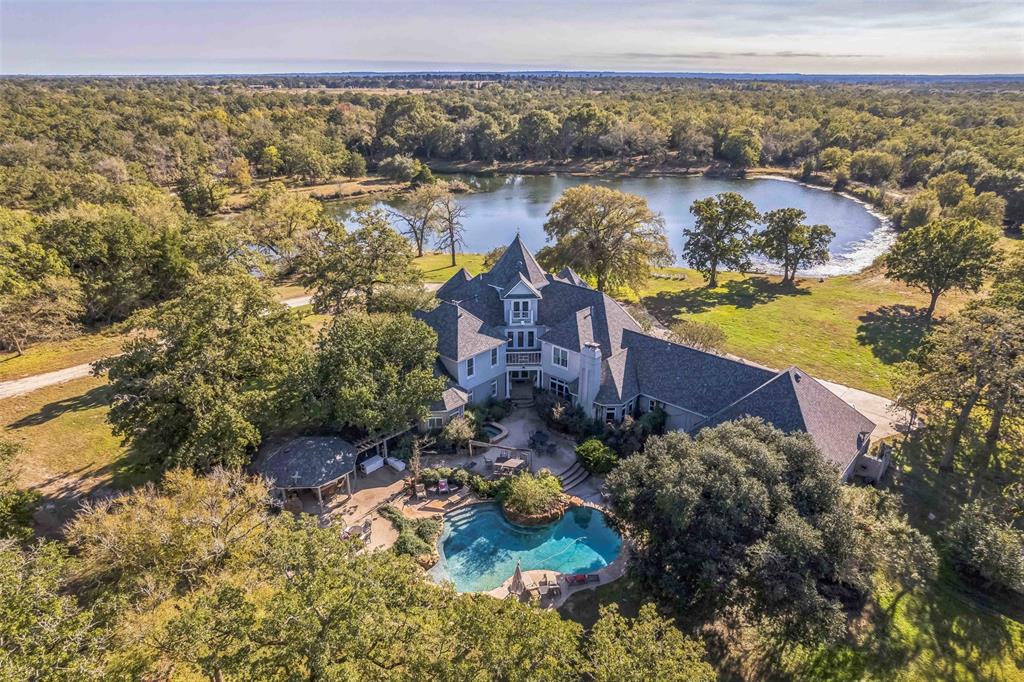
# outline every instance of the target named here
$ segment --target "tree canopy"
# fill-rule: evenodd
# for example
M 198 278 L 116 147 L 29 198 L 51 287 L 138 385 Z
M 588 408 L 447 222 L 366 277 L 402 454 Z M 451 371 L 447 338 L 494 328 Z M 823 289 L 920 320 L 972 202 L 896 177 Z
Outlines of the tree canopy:
M 824 224 L 808 225 L 803 222 L 806 218 L 805 211 L 793 208 L 785 208 L 766 212 L 763 217 L 765 228 L 755 236 L 755 248 L 770 261 L 780 263 L 783 268 L 783 284 L 791 284 L 798 269 L 826 264 L 830 258 L 829 245 L 835 234 L 831 228 Z
M 404 428 L 426 416 L 428 404 L 440 398 L 445 382 L 434 374 L 437 336 L 426 324 L 407 315 L 348 313 L 337 317 L 321 332 L 312 387 L 313 395 L 327 421 L 340 426 L 347 425 L 372 432 Z
M 638 544 L 636 563 L 640 576 L 655 592 L 683 609 L 741 609 L 742 615 L 788 641 L 830 641 L 840 636 L 844 628 L 840 585 L 860 590 L 862 579 L 851 570 L 855 552 L 849 541 L 853 533 L 853 519 L 843 502 L 837 470 L 823 458 L 807 434 L 785 434 L 759 420 L 745 419 L 702 430 L 695 439 L 678 432 L 650 438 L 642 452 L 622 461 L 606 480 L 613 510 Z
M 649 280 L 652 267 L 670 265 L 673 258 L 664 230 L 664 218 L 651 210 L 644 198 L 601 186 L 583 185 L 565 190 L 548 212 L 544 228 L 548 237 L 556 242 L 553 246 L 542 249 L 538 256 L 542 264 L 554 271 L 568 265 L 583 276 L 594 278 L 599 291 L 610 291 L 622 288 L 637 290 Z
M 308 356 L 307 329 L 296 314 L 281 304 L 267 287 L 248 275 L 215 275 L 195 281 L 180 298 L 139 314 L 132 325 L 142 333 L 125 343 L 123 354 L 98 363 L 99 371 L 107 369 L 114 399 L 108 418 L 116 434 L 121 435 L 153 463 L 162 467 L 188 466 L 206 469 L 219 464 L 238 466 L 247 463 L 269 427 L 278 425 L 302 392 L 297 382 Z
M 686 239 L 684 255 L 689 265 L 703 274 L 708 281 L 708 288 L 717 288 L 717 273 L 722 267 L 746 272 L 751 266 L 749 257 L 752 247 L 750 236 L 753 222 L 759 220 L 760 216 L 753 203 L 733 191 L 694 201 L 689 212 L 695 216 L 697 222 L 693 228 L 683 228 L 683 234 Z
M 421 285 L 422 273 L 413 263 L 414 254 L 410 242 L 392 228 L 384 211 L 380 209 L 367 209 L 356 214 L 355 221 L 357 227 L 350 231 L 340 223 L 329 224 L 308 240 L 299 264 L 300 282 L 313 292 L 313 307 L 319 313 L 337 313 L 346 309 L 359 308 L 373 310 L 382 289 Z
M 942 218 L 902 232 L 885 258 L 886 276 L 923 290 L 931 296 L 925 315 L 926 319 L 931 320 L 940 295 L 951 290 L 978 291 L 986 276 L 994 272 L 998 232 L 975 219 L 960 219 Z

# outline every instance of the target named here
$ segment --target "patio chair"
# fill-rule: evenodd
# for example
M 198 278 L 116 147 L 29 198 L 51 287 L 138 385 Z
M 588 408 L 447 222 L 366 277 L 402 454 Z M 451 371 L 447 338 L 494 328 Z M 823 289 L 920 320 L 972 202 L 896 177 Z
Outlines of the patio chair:
M 414 497 L 419 498 L 426 498 L 426 488 L 424 484 L 415 484 L 414 489 Z
M 447 494 L 449 491 L 448 479 L 440 479 L 438 482 L 438 494 Z
M 365 543 L 369 543 L 371 537 L 372 529 L 372 520 L 368 517 L 364 522 L 360 528 L 359 535 L 360 540 Z

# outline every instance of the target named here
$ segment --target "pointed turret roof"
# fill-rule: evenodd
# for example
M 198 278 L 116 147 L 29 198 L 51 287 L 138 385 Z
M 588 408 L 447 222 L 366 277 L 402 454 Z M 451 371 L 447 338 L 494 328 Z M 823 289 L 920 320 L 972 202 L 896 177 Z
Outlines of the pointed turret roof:
M 518 281 L 517 275 L 522 274 L 527 281 L 535 287 L 540 288 L 548 283 L 547 276 L 532 254 L 523 244 L 518 233 L 487 275 L 487 283 L 504 291 Z

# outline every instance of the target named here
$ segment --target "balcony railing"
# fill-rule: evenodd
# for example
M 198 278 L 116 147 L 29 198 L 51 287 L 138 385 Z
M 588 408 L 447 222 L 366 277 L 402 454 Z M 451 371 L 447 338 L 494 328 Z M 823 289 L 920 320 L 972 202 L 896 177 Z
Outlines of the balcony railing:
M 541 351 L 508 351 L 506 354 L 506 364 L 511 365 L 537 365 L 541 364 Z
M 510 313 L 510 324 L 516 325 L 517 324 L 531 324 L 533 320 L 532 317 L 532 311 L 518 312 L 514 311 Z

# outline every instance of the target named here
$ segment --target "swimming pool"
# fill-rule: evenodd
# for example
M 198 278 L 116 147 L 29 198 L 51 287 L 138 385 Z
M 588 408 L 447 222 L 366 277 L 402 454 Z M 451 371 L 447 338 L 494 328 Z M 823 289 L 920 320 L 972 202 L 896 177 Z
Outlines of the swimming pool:
M 444 531 L 439 541 L 441 560 L 431 571 L 437 578 L 451 580 L 458 592 L 482 592 L 497 588 L 513 574 L 518 559 L 523 570 L 548 570 L 568 574 L 593 572 L 611 563 L 619 554 L 622 545 L 618 533 L 609 527 L 600 511 L 587 507 L 571 507 L 558 522 L 545 526 L 528 528 L 510 524 L 496 504 L 484 503 L 457 510 L 446 515 Z

